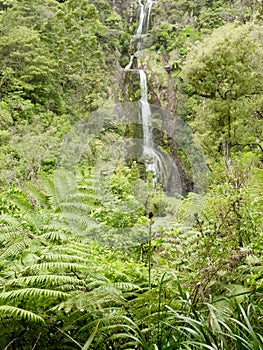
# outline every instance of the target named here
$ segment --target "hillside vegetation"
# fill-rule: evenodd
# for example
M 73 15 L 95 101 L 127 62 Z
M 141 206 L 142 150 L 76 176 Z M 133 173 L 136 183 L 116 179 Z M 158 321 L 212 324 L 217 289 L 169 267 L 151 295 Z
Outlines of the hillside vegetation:
M 136 139 L 142 130 L 132 119 L 127 125 L 116 123 L 113 106 L 122 106 L 119 118 L 133 109 L 141 94 L 138 74 L 124 70 L 134 50 L 131 39 L 138 25 L 138 4 L 132 1 L 88 0 L 1 0 L 0 5 L 0 201 L 0 349 L 10 350 L 61 349 L 129 349 L 162 350 L 174 349 L 263 350 L 263 30 L 263 3 L 256 0 L 218 1 L 156 0 L 152 8 L 150 28 L 143 51 L 137 54 L 133 68 L 143 68 L 147 74 L 149 103 L 161 107 L 154 112 L 167 116 L 169 126 L 179 118 L 184 131 L 179 143 L 156 128 L 155 137 L 159 148 L 175 159 L 185 187 L 180 193 L 167 193 L 147 176 L 140 160 L 126 159 L 122 152 L 125 143 L 131 136 Z M 205 171 L 199 180 L 192 162 L 203 165 Z M 191 136 L 198 147 L 192 149 L 190 157 L 185 147 Z M 199 181 L 205 185 L 198 192 Z

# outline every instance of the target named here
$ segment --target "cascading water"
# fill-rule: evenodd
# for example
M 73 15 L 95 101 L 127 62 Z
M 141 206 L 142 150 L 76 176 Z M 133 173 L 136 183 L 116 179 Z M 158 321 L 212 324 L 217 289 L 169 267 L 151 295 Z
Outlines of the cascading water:
M 157 181 L 162 184 L 163 189 L 168 192 L 173 192 L 180 188 L 180 180 L 177 176 L 178 172 L 169 155 L 156 149 L 153 136 L 152 115 L 151 107 L 148 101 L 148 95 L 147 78 L 145 72 L 142 68 L 133 68 L 134 60 L 140 54 L 143 49 L 145 40 L 147 36 L 150 25 L 150 17 L 153 4 L 153 0 L 139 0 L 139 23 L 131 42 L 136 52 L 131 55 L 129 63 L 125 68 L 125 70 L 135 71 L 139 75 L 140 83 L 141 97 L 138 103 L 138 112 L 140 120 L 142 124 L 143 134 L 142 155 L 145 165 L 146 173 L 151 172 L 153 179 L 153 183 L 157 183 Z
M 151 111 L 147 96 L 148 94 L 147 83 L 147 79 L 144 70 L 140 69 L 139 72 L 140 76 L 141 98 L 139 102 L 140 106 L 140 113 L 142 122 L 143 130 L 143 157 L 145 161 L 146 172 L 152 171 L 154 177 L 152 181 L 156 182 L 158 173 L 161 166 L 161 160 L 154 148 L 154 146 L 152 130 Z
M 136 57 L 143 49 L 143 41 L 146 36 L 147 36 L 150 24 L 150 16 L 153 3 L 153 1 L 151 0 L 145 0 L 146 4 L 144 4 L 139 0 L 140 13 L 139 14 L 139 23 L 134 35 L 132 37 L 132 43 L 133 41 L 137 42 L 137 46 L 136 44 L 137 52 L 130 56 L 130 60 L 129 64 L 125 67 L 125 70 L 128 70 L 132 68 L 134 57 Z
M 157 178 L 160 173 L 163 178 L 162 163 L 161 157 L 158 154 L 154 147 L 153 136 L 152 131 L 151 110 L 150 106 L 148 102 L 148 95 L 147 78 L 145 73 L 143 69 L 135 70 L 139 72 L 140 80 L 141 97 L 139 101 L 140 109 L 139 113 L 141 118 L 143 129 L 143 158 L 145 162 L 146 172 L 152 172 L 153 176 L 153 181 L 157 183 Z M 130 56 L 130 60 L 129 64 L 125 68 L 125 70 L 131 70 L 132 68 L 134 57 L 138 55 L 139 52 L 143 50 L 143 41 L 148 32 L 150 24 L 150 17 L 153 1 L 151 0 L 147 0 L 143 3 L 139 0 L 139 5 L 140 9 L 139 16 L 139 23 L 134 36 L 133 40 L 137 40 L 137 52 Z
M 138 27 L 136 31 L 136 35 L 142 35 L 143 33 L 147 34 L 149 29 L 150 20 L 150 16 L 153 3 L 153 1 L 151 0 L 146 0 L 146 4 L 145 5 L 139 0 L 140 12 L 139 23 Z
M 139 20 L 139 24 L 137 29 L 136 31 L 136 35 L 140 35 L 142 34 L 143 26 L 145 15 L 145 10 L 144 6 L 141 2 L 140 0 L 139 0 L 140 12 Z

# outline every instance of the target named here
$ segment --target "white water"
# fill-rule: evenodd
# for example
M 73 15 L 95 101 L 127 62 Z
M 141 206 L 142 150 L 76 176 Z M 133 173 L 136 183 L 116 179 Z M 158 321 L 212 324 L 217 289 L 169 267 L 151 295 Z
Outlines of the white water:
M 129 64 L 123 69 L 127 70 L 131 69 L 132 65 L 133 65 L 134 55 L 131 55 L 130 58 Z
M 148 101 L 148 94 L 147 77 L 144 70 L 142 68 L 133 68 L 133 64 L 137 62 L 136 58 L 139 57 L 147 37 L 150 26 L 151 11 L 153 4 L 153 0 L 138 0 L 139 12 L 138 16 L 139 18 L 138 26 L 131 40 L 131 47 L 133 47 L 134 51 L 130 56 L 130 60 L 124 69 L 133 71 L 139 73 L 140 83 L 141 97 L 138 103 L 138 112 L 143 131 L 142 144 L 142 151 L 141 156 L 144 160 L 146 173 L 152 173 L 153 183 L 159 182 L 162 186 L 164 190 L 172 193 L 181 189 L 181 180 L 178 175 L 179 173 L 176 165 L 168 154 L 155 147 L 153 131 L 152 114 L 151 107 Z
M 153 3 L 153 1 L 147 1 L 146 7 L 147 9 L 146 24 L 146 33 L 148 33 L 150 24 L 150 16 Z
M 146 3 L 144 4 L 139 0 L 140 12 L 139 19 L 139 23 L 138 27 L 136 31 L 136 35 L 138 35 L 147 34 L 149 30 L 150 20 L 151 8 L 152 10 L 153 1 L 151 0 L 146 0 Z
M 147 78 L 144 70 L 140 69 L 139 71 L 140 77 L 141 97 L 139 102 L 140 106 L 140 112 L 143 129 L 143 158 L 145 162 L 146 172 L 152 172 L 153 178 L 153 182 L 157 182 L 157 177 L 162 167 L 162 161 L 160 157 L 154 147 L 152 129 L 151 110 L 149 105 L 148 100 Z
M 140 81 L 141 96 L 140 101 L 140 111 L 143 129 L 143 157 L 145 162 L 146 172 L 152 172 L 153 176 L 153 181 L 157 183 L 157 178 L 159 170 L 161 166 L 161 160 L 154 148 L 153 136 L 152 131 L 151 110 L 148 101 L 148 93 L 147 78 L 145 73 L 143 69 L 139 69 Z M 151 8 L 152 8 L 152 0 L 147 0 L 145 6 L 139 0 L 140 10 L 139 23 L 138 27 L 136 31 L 136 35 L 143 35 L 144 30 L 146 35 L 149 29 Z M 140 47 L 137 46 L 138 49 L 142 49 L 142 40 L 139 40 L 138 45 L 140 44 Z
M 140 78 L 141 96 L 140 103 L 141 107 L 141 111 L 143 130 L 143 135 L 144 145 L 149 148 L 153 148 L 152 136 L 152 132 L 151 113 L 150 106 L 148 102 L 147 95 L 148 94 L 147 87 L 147 80 L 145 72 L 141 69 L 140 71 L 139 69 Z
M 148 102 L 148 95 L 147 78 L 145 73 L 143 69 L 139 69 L 141 96 L 139 103 L 140 108 L 139 112 L 141 119 L 143 130 L 143 150 L 142 154 L 145 164 L 146 172 L 152 172 L 153 178 L 153 182 L 157 182 L 158 175 L 163 181 L 165 177 L 164 174 L 164 169 L 162 159 L 161 157 L 155 149 L 154 145 L 152 129 L 151 110 L 150 106 Z M 147 35 L 149 30 L 150 24 L 150 18 L 153 1 L 151 0 L 138 0 L 139 10 L 139 21 L 138 26 L 132 39 L 133 42 L 137 42 L 136 49 L 137 47 L 137 52 L 131 55 L 128 65 L 126 65 L 125 70 L 131 70 L 133 65 L 134 59 L 143 49 L 143 45 L 144 39 Z
M 145 15 L 144 5 L 142 4 L 140 0 L 139 0 L 140 12 L 139 19 L 139 23 L 138 27 L 136 31 L 136 35 L 140 35 L 142 34 L 143 26 L 144 19 Z
M 125 67 L 125 70 L 129 70 L 132 69 L 132 68 L 134 57 L 138 55 L 143 49 L 143 44 L 144 40 L 148 33 L 150 25 L 150 18 L 153 1 L 151 0 L 145 0 L 145 4 L 140 0 L 138 1 L 139 9 L 139 23 L 134 35 L 132 37 L 131 41 L 133 42 L 137 42 L 136 46 L 137 50 L 135 53 L 130 56 L 130 60 L 129 64 Z
M 151 0 L 146 0 L 144 5 L 140 0 L 139 1 L 140 11 L 139 18 L 139 22 L 138 27 L 135 33 L 135 37 L 137 37 L 138 38 L 137 49 L 138 52 L 142 50 L 143 50 L 143 41 L 145 34 L 147 35 L 149 30 L 150 22 L 150 16 L 153 3 L 153 1 Z

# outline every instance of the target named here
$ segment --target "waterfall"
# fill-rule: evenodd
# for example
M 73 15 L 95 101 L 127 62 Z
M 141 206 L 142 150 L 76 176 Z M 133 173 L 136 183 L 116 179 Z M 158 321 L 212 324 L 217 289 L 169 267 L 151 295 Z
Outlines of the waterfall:
M 150 16 L 153 3 L 153 1 L 151 0 L 146 0 L 146 5 L 142 4 L 141 0 L 139 0 L 140 12 L 139 19 L 139 23 L 138 27 L 136 31 L 136 35 L 138 35 L 147 34 L 149 29 L 150 21 Z
M 140 112 L 143 129 L 143 157 L 145 162 L 146 172 L 152 172 L 154 182 L 157 182 L 157 178 L 159 170 L 161 166 L 161 160 L 154 148 L 153 136 L 152 131 L 151 110 L 148 101 L 148 93 L 147 78 L 145 73 L 143 69 L 139 69 L 140 82 L 141 96 L 139 103 L 140 107 Z M 138 27 L 136 31 L 136 35 L 140 37 L 137 46 L 137 50 L 142 50 L 142 36 L 148 33 L 150 21 L 150 15 L 153 1 L 147 0 L 145 5 L 139 0 L 140 11 L 139 18 L 139 22 Z M 133 60 L 132 55 L 129 66 L 128 64 L 129 69 L 131 68 Z
M 134 55 L 131 55 L 130 58 L 129 64 L 123 69 L 127 70 L 131 69 L 132 65 L 133 65 Z
M 147 10 L 146 23 L 146 33 L 148 33 L 150 22 L 150 16 L 153 3 L 153 1 L 147 1 L 147 5 L 146 6 Z
M 146 0 L 146 4 L 145 5 L 139 0 L 140 11 L 139 18 L 139 22 L 138 27 L 135 33 L 135 37 L 138 39 L 137 48 L 137 52 L 143 50 L 143 40 L 144 38 L 148 33 L 149 28 L 150 24 L 150 17 L 153 1 L 151 0 Z
M 139 101 L 139 110 L 140 118 L 142 123 L 143 131 L 143 135 L 142 156 L 145 162 L 146 172 L 151 172 L 153 176 L 153 182 L 157 182 L 158 177 L 163 181 L 165 181 L 165 168 L 163 165 L 163 161 L 162 157 L 159 153 L 155 148 L 153 139 L 151 115 L 151 110 L 150 106 L 148 102 L 148 93 L 147 78 L 144 69 L 135 69 L 139 74 L 140 79 L 140 83 L 141 97 Z M 134 59 L 143 49 L 143 41 L 148 32 L 150 24 L 150 18 L 153 1 L 151 0 L 139 0 L 139 21 L 138 26 L 132 39 L 132 42 L 137 41 L 137 52 L 130 56 L 130 60 L 128 64 L 125 68 L 125 70 L 131 70 L 133 65 Z
M 142 33 L 143 28 L 143 24 L 145 16 L 144 5 L 140 2 L 142 1 L 139 1 L 140 11 L 139 19 L 139 23 L 138 27 L 136 31 L 136 35 L 141 35 Z
M 133 61 L 135 56 L 137 56 L 139 52 L 143 50 L 143 41 L 145 37 L 147 37 L 148 32 L 150 24 L 150 16 L 153 3 L 153 1 L 151 0 L 145 0 L 146 4 L 143 4 L 141 0 L 139 0 L 139 9 L 140 7 L 139 16 L 139 21 L 137 29 L 136 28 L 135 33 L 132 37 L 132 43 L 133 41 L 137 42 L 136 49 L 137 47 L 137 52 L 130 56 L 130 60 L 129 64 L 125 67 L 125 70 L 128 70 L 132 68 Z
M 162 167 L 162 160 L 155 149 L 154 146 L 152 130 L 151 111 L 147 96 L 148 92 L 147 85 L 147 79 L 144 70 L 140 69 L 139 72 L 140 76 L 140 80 L 141 96 L 139 103 L 140 107 L 140 113 L 143 129 L 143 158 L 145 162 L 146 172 L 152 172 L 153 178 L 153 182 L 157 182 L 157 178 L 158 174 Z

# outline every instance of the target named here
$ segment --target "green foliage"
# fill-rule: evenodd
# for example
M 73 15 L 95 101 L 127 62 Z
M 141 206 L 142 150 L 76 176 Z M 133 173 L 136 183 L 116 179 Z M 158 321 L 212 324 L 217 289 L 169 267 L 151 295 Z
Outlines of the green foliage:
M 26 186 L 26 192 L 14 191 L 10 206 L 12 214 L 3 216 L 1 220 L 1 273 L 3 288 L 0 294 L 4 323 L 10 318 L 34 323 L 45 322 L 43 334 L 48 334 L 55 324 L 59 324 L 58 329 L 45 340 L 39 339 L 39 347 L 47 346 L 57 336 L 62 346 L 86 346 L 103 349 L 107 346 L 130 348 L 138 347 L 144 349 L 183 349 L 194 343 L 201 350 L 203 342 L 212 347 L 216 339 L 225 348 L 235 349 L 238 338 L 246 349 L 258 348 L 261 340 L 259 332 L 260 324 L 254 321 L 262 314 L 256 301 L 261 290 L 250 292 L 261 272 L 254 269 L 250 256 L 256 257 L 256 252 L 251 251 L 252 245 L 257 244 L 258 260 L 262 245 L 253 237 L 255 228 L 253 221 L 260 203 L 255 202 L 255 212 L 248 217 L 251 224 L 246 224 L 242 240 L 242 246 L 240 252 L 240 216 L 246 215 L 245 202 L 251 200 L 260 190 L 261 172 L 256 172 L 252 179 L 237 179 L 228 185 L 213 187 L 207 198 L 208 203 L 203 216 L 197 217 L 196 228 L 184 230 L 179 225 L 169 233 L 169 226 L 164 227 L 167 217 L 163 217 L 163 226 L 151 224 L 152 235 L 147 254 L 150 259 L 148 268 L 133 261 L 131 253 L 121 253 L 116 250 L 107 250 L 89 240 L 85 242 L 85 220 L 100 204 L 97 192 L 92 193 L 91 178 L 78 177 L 79 196 L 75 196 L 75 207 L 70 212 L 58 215 L 59 208 L 64 209 L 63 198 L 76 193 L 70 179 L 61 173 L 55 182 L 59 192 L 54 191 L 54 185 L 50 179 L 44 178 L 41 188 L 30 183 Z M 106 176 L 106 192 L 102 195 L 107 206 L 123 201 L 133 194 L 130 180 L 134 179 L 129 169 L 121 167 L 117 170 L 118 178 L 113 173 Z M 226 300 L 227 312 L 221 313 L 222 293 L 231 297 L 235 293 L 239 301 L 235 304 Z M 176 268 L 184 284 L 183 288 L 176 277 L 169 273 L 169 266 Z M 80 223 L 74 230 L 63 220 L 62 216 Z M 220 307 L 203 304 L 212 292 L 214 302 L 219 303 Z M 245 309 L 246 294 L 253 296 L 254 304 Z M 145 210 L 151 210 L 150 203 L 158 203 L 157 198 L 149 197 Z M 10 341 L 9 330 L 3 339 L 5 346 Z M 248 287 L 238 286 L 236 279 L 238 272 L 240 281 Z M 101 237 L 110 239 L 106 230 L 100 233 Z M 100 212 L 96 218 L 105 220 L 104 213 Z M 107 218 L 115 217 L 111 211 L 107 211 Z M 168 265 L 159 257 L 163 256 L 168 261 Z M 27 345 L 26 332 L 23 341 Z M 7 328 L 14 333 L 10 324 Z M 93 233 L 99 232 L 98 226 Z M 19 303 L 23 299 L 23 308 Z M 239 206 L 233 205 L 238 200 Z M 165 216 L 168 209 L 164 207 Z M 148 225 L 143 225 L 145 231 Z M 168 272 L 162 275 L 164 269 Z
M 67 80 L 61 81 L 62 86 L 69 94 L 68 98 L 72 101 L 77 100 L 80 106 L 84 104 L 85 109 L 94 110 L 98 105 L 91 105 L 96 103 L 101 94 L 103 94 L 104 83 L 102 78 L 104 71 L 104 63 L 103 54 L 100 48 L 98 38 L 100 36 L 104 36 L 104 28 L 98 18 L 98 14 L 94 5 L 90 5 L 83 1 L 73 1 L 62 4 L 56 15 L 55 27 L 56 33 L 56 39 L 57 45 L 55 54 L 59 64 L 59 73 L 62 78 L 67 77 Z
M 60 89 L 55 84 L 54 76 L 55 72 L 55 63 L 53 57 L 50 57 L 41 43 L 37 32 L 25 27 L 12 28 L 5 36 L 2 36 L 1 45 L 1 51 L 2 55 L 1 59 L 3 67 L 1 90 L 1 95 L 6 97 L 6 101 L 9 101 L 11 93 L 16 92 L 17 100 L 12 107 L 14 115 L 13 118 L 17 119 L 17 114 L 19 110 L 27 112 L 25 115 L 27 118 L 31 116 L 27 111 L 28 108 L 26 104 L 30 101 L 36 104 L 45 105 L 50 109 L 54 109 L 59 108 L 59 98 L 57 92 Z
M 262 290 L 263 206 L 262 143 L 262 37 L 261 33 L 262 5 L 261 1 L 214 1 L 160 0 L 152 5 L 151 32 L 146 41 L 147 50 L 136 54 L 136 64 L 148 70 L 149 100 L 167 107 L 191 124 L 209 157 L 210 185 L 206 194 L 189 193 L 185 196 L 169 197 L 146 176 L 143 165 L 135 162 L 117 164 L 112 158 L 112 140 L 121 150 L 123 145 L 123 126 L 112 127 L 113 114 L 107 121 L 106 129 L 90 142 L 76 169 L 56 171 L 53 179 L 61 137 L 69 132 L 72 124 L 103 104 L 117 101 L 117 88 L 127 86 L 127 98 L 137 100 L 140 96 L 139 79 L 133 74 L 122 74 L 119 61 L 123 67 L 128 63 L 131 36 L 136 26 L 136 11 L 130 2 L 99 0 L 54 1 L 0 0 L 0 55 L 1 63 L 0 86 L 0 179 L 1 183 L 0 204 L 0 349 L 33 349 L 136 349 L 159 350 L 177 349 L 262 350 Z M 161 148 L 171 151 L 169 140 L 163 134 Z M 130 125 L 129 133 L 137 135 L 136 125 Z M 188 158 L 179 147 L 176 152 L 182 159 Z M 186 159 L 186 171 L 193 171 Z M 98 167 L 98 156 L 104 161 Z
M 235 145 L 241 147 L 253 140 L 254 143 L 262 133 L 262 120 L 255 115 L 261 108 L 261 92 L 262 88 L 261 75 L 262 46 L 257 38 L 257 27 L 250 24 L 243 26 L 227 25 L 213 32 L 208 41 L 198 44 L 189 54 L 183 67 L 182 76 L 186 83 L 185 89 L 192 98 L 188 103 L 192 103 L 192 125 L 200 137 L 205 150 L 215 156 L 218 151 L 224 152 L 225 158 L 229 158 L 231 149 Z

